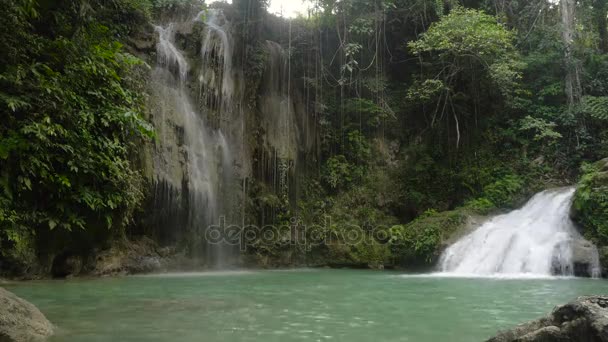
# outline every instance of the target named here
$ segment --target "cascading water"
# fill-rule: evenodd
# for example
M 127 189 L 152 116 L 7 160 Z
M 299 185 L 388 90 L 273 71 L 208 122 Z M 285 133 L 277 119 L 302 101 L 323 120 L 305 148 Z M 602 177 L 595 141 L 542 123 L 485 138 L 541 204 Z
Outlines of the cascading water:
M 228 23 L 220 10 L 209 10 L 206 23 L 207 27 L 206 33 L 202 45 L 201 52 L 203 67 L 199 76 L 200 87 L 199 96 L 202 97 L 209 96 L 215 100 L 219 100 L 218 103 L 209 104 L 209 107 L 217 109 L 221 113 L 226 113 L 230 111 L 235 89 L 235 84 L 233 64 L 233 49 L 232 42 L 227 31 Z M 215 63 L 217 59 L 221 67 L 216 67 Z
M 157 39 L 157 64 L 152 73 L 150 102 L 151 118 L 157 133 L 154 152 L 145 162 L 156 187 L 146 223 L 164 244 L 182 246 L 186 244 L 193 257 L 212 267 L 228 266 L 239 262 L 237 246 L 209 244 L 208 227 L 215 227 L 222 222 L 228 227 L 245 226 L 248 192 L 250 180 L 269 185 L 268 189 L 283 199 L 296 197 L 296 166 L 303 172 L 307 160 L 317 152 L 316 120 L 309 115 L 301 95 L 296 89 L 292 89 L 289 54 L 277 43 L 269 41 L 259 47 L 266 49 L 260 73 L 254 81 L 243 69 L 247 55 L 237 30 L 220 7 L 191 14 L 190 19 L 172 21 L 156 27 Z M 266 209 L 271 215 L 274 209 L 270 206 Z
M 289 173 L 294 171 L 295 166 L 291 163 L 297 160 L 299 143 L 298 139 L 300 135 L 298 131 L 296 115 L 303 110 L 299 107 L 303 104 L 295 100 L 290 91 L 290 80 L 289 57 L 283 47 L 276 42 L 266 41 L 266 50 L 268 54 L 268 60 L 262 80 L 262 96 L 258 107 L 262 113 L 261 125 L 266 133 L 265 139 L 266 149 L 272 153 L 268 158 L 270 162 L 266 172 L 270 172 L 275 193 L 287 197 Z
M 529 276 L 573 275 L 576 264 L 573 258 L 573 246 L 583 240 L 569 217 L 569 210 L 575 188 L 564 188 L 544 191 L 536 195 L 522 208 L 489 220 L 477 229 L 448 248 L 441 257 L 440 266 L 442 272 L 458 275 L 497 276 L 516 276 L 520 275 Z M 588 273 L 597 277 L 599 270 L 599 263 L 596 248 L 592 247 Z
M 201 242 L 192 243 L 192 248 L 202 250 L 192 251 L 193 256 L 202 256 L 206 259 L 208 266 L 220 267 L 224 264 L 228 252 L 233 248 L 224 244 L 211 243 L 204 237 L 210 226 L 219 224 L 221 216 L 226 216 L 229 209 L 229 190 L 234 181 L 232 147 L 220 127 L 212 127 L 205 113 L 196 109 L 191 98 L 189 83 L 190 64 L 184 54 L 176 45 L 176 27 L 185 23 L 170 23 L 155 28 L 159 38 L 157 46 L 157 66 L 153 73 L 154 93 L 158 107 L 153 115 L 153 119 L 158 132 L 157 144 L 154 158 L 157 189 L 156 197 L 179 207 L 173 215 L 180 216 L 176 221 L 185 227 L 175 227 L 190 234 L 187 239 L 194 237 Z M 225 75 L 222 92 L 217 97 L 225 99 L 230 91 L 229 77 Z M 226 51 L 228 44 L 225 40 L 222 45 L 225 60 L 233 57 Z M 211 22 L 208 31 L 219 31 L 218 26 Z M 211 58 L 203 52 L 202 59 Z M 185 24 L 191 24 L 199 18 L 199 14 L 191 22 Z M 208 35 L 205 44 L 212 39 Z M 224 75 L 230 71 L 228 65 Z

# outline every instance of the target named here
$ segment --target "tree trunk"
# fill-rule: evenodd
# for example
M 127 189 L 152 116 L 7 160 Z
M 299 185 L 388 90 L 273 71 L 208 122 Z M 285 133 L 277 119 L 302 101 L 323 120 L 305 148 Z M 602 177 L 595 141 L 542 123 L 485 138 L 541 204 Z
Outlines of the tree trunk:
M 582 95 L 582 92 L 580 78 L 580 65 L 573 53 L 573 47 L 575 24 L 575 14 L 576 0 L 561 0 L 560 5 L 562 24 L 562 37 L 565 48 L 565 66 L 566 70 L 565 83 L 565 90 L 567 97 L 569 106 L 573 106 L 579 102 Z
M 607 19 L 608 11 L 608 0 L 594 0 L 593 6 L 598 33 L 600 41 L 599 43 L 599 47 L 602 53 L 608 53 L 608 24 Z

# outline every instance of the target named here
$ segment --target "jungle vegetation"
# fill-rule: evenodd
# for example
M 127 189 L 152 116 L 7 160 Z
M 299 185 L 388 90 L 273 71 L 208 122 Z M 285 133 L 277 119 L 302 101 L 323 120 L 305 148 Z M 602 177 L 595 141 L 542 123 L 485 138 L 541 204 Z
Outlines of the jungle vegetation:
M 295 86 L 304 95 L 308 110 L 316 118 L 320 143 L 319 155 L 312 161 L 295 202 L 278 199 L 273 203 L 275 223 L 289 225 L 292 217 L 310 224 L 333 218 L 322 234 L 329 237 L 351 229 L 381 229 L 384 233 L 360 246 L 324 245 L 321 254 L 333 264 L 392 264 L 417 265 L 433 263 L 444 240 L 471 215 L 486 215 L 517 206 L 537 189 L 577 183 L 583 169 L 581 200 L 592 199 L 595 205 L 583 212 L 592 237 L 598 244 L 608 243 L 603 217 L 608 213 L 608 201 L 592 171 L 601 172 L 590 164 L 608 156 L 608 0 L 312 0 L 310 11 L 294 19 L 280 19 L 266 13 L 267 2 L 259 0 L 233 0 L 243 34 L 248 33 L 246 67 L 253 84 L 260 74 L 261 43 L 272 38 L 288 49 Z M 27 269 L 41 256 L 68 248 L 88 251 L 133 232 L 148 192 L 137 158 L 139 144 L 155 139 L 154 128 L 145 120 L 145 75 L 150 67 L 128 49 L 132 38 L 164 11 L 210 5 L 194 0 L 8 0 L 0 9 L 0 268 L 6 271 Z M 279 258 L 286 247 L 278 243 L 250 246 L 250 253 Z

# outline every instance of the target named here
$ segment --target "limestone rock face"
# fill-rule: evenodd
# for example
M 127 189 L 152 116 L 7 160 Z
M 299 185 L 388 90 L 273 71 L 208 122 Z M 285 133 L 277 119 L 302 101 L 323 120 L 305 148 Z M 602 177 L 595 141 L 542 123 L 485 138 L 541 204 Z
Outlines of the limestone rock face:
M 20 342 L 43 341 L 48 337 L 53 334 L 53 326 L 39 310 L 32 304 L 18 297 L 12 293 L 0 287 L 0 341 L 5 342 Z
M 537 320 L 522 324 L 510 330 L 501 332 L 496 336 L 488 340 L 488 342 L 547 342 L 551 341 L 588 342 L 604 342 L 608 341 L 608 296 L 591 296 L 587 297 L 580 297 L 573 301 L 563 306 L 556 307 L 551 314 L 546 317 Z

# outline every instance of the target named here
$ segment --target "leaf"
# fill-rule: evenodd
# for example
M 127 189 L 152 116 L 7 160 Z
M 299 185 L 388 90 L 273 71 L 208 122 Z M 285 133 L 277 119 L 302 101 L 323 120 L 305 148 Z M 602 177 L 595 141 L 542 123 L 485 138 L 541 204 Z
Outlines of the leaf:
M 3 144 L 0 144 L 0 159 L 7 159 L 9 155 L 9 150 L 7 146 Z
M 608 120 L 608 97 L 602 96 L 604 97 L 584 96 L 582 101 L 583 111 L 593 118 L 600 120 Z

